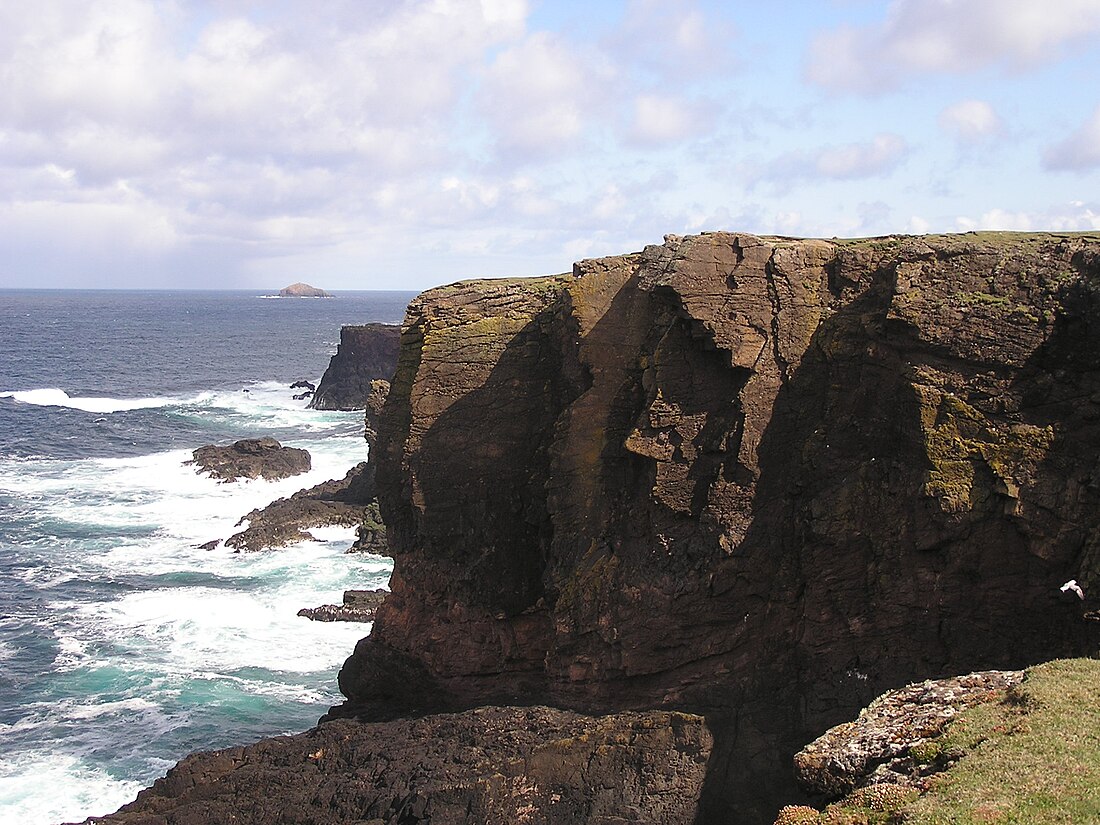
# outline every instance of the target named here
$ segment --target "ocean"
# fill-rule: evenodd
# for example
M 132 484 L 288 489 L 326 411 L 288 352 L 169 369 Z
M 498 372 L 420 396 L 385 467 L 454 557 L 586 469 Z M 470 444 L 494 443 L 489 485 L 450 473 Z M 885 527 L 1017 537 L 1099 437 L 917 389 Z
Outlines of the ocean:
M 188 753 L 306 729 L 339 698 L 336 671 L 370 625 L 312 622 L 296 615 L 300 608 L 341 601 L 343 589 L 386 587 L 393 564 L 384 557 L 345 554 L 355 530 L 336 527 L 315 531 L 318 541 L 255 554 L 199 549 L 198 544 L 233 534 L 236 521 L 255 507 L 343 473 L 367 456 L 361 412 L 308 411 L 288 385 L 302 378 L 317 383 L 337 345 L 341 324 L 400 321 L 412 293 L 347 292 L 330 299 L 271 299 L 256 292 L 0 290 L 0 822 L 45 825 L 109 813 Z M 311 452 L 313 470 L 288 480 L 217 483 L 183 464 L 197 446 L 265 435 Z

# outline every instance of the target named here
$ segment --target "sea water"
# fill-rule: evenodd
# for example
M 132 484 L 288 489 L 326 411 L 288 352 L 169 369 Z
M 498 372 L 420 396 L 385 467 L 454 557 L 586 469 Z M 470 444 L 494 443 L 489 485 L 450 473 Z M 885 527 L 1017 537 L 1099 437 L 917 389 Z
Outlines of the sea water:
M 110 813 L 190 751 L 226 746 L 308 728 L 338 697 L 336 671 L 369 625 L 312 622 L 296 615 L 300 608 L 340 601 L 343 589 L 386 587 L 392 564 L 383 557 L 344 554 L 355 535 L 348 527 L 315 530 L 317 541 L 250 555 L 200 548 L 201 543 L 230 536 L 242 515 L 275 499 L 344 473 L 367 456 L 361 412 L 309 411 L 289 385 L 302 378 L 316 383 L 335 349 L 343 323 L 399 322 L 411 293 L 342 293 L 331 299 L 264 299 L 257 292 L 0 291 L 0 823 L 48 824 Z M 313 470 L 283 481 L 216 482 L 184 464 L 194 447 L 265 435 L 311 452 Z

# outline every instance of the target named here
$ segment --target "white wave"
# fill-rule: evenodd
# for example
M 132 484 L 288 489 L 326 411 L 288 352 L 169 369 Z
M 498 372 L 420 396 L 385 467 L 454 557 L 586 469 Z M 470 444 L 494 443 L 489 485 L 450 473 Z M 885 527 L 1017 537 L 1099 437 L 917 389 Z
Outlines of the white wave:
M 17 391 L 0 393 L 0 397 L 8 397 L 23 403 L 39 406 L 66 407 L 92 413 L 109 413 L 141 409 L 158 408 L 180 403 L 180 399 L 171 397 L 129 398 L 124 399 L 105 397 L 71 397 L 64 390 L 56 388 L 44 388 L 22 391 Z
M 117 780 L 105 771 L 71 755 L 47 752 L 6 754 L 0 764 L 0 821 L 22 825 L 49 825 L 61 821 L 78 821 L 89 815 L 106 815 L 132 799 L 143 786 L 142 782 Z
M 188 673 L 203 672 L 229 673 L 244 668 L 261 668 L 269 671 L 304 674 L 337 669 L 359 638 L 367 634 L 362 626 L 325 627 L 323 623 L 309 622 L 295 615 L 300 607 L 314 606 L 300 594 L 282 590 L 254 593 L 208 587 L 185 587 L 132 593 L 116 601 L 81 607 L 89 631 L 107 633 L 117 645 L 126 645 L 139 655 L 164 656 L 163 667 Z M 146 669 L 154 662 L 146 661 Z

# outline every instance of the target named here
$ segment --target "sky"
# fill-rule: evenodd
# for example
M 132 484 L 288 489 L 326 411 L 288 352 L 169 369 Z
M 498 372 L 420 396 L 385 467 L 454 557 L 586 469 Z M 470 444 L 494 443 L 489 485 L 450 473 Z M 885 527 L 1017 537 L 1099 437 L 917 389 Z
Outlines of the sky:
M 974 230 L 1100 230 L 1100 0 L 829 0 L 773 3 L 697 0 L 264 0 L 38 0 L 0 3 L 0 288 L 275 288 L 300 280 L 328 289 L 420 289 L 465 278 L 568 272 L 574 260 L 638 250 L 666 235 L 725 230 L 816 238 Z

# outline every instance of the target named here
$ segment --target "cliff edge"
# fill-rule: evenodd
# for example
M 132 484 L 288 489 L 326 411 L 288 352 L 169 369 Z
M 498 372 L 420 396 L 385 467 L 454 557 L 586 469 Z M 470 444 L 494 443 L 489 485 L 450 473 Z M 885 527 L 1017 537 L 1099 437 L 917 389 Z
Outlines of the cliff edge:
M 1100 439 L 1100 236 L 982 234 L 827 241 L 716 233 L 677 238 L 638 254 L 580 262 L 569 275 L 531 280 L 469 282 L 431 290 L 409 305 L 398 366 L 379 432 L 377 484 L 395 566 L 390 595 L 339 677 L 348 701 L 333 714 L 373 717 L 480 705 L 541 703 L 591 712 L 664 707 L 704 713 L 716 737 L 701 821 L 771 822 L 780 801 L 794 794 L 789 758 L 799 747 L 885 690 L 915 680 L 988 669 L 1011 669 L 1088 649 L 1096 633 L 1081 615 L 1088 605 L 1058 590 L 1071 577 L 1089 593 L 1100 585 L 1097 561 Z
M 640 253 L 579 262 L 572 273 L 550 278 L 467 282 L 430 290 L 410 304 L 371 462 L 394 568 L 390 594 L 339 675 L 346 701 L 310 734 L 196 758 L 124 810 L 127 822 L 203 821 L 202 799 L 224 799 L 234 812 L 302 808 L 319 821 L 443 822 L 491 807 L 544 822 L 554 795 L 577 801 L 569 822 L 773 823 L 781 807 L 811 800 L 796 784 L 792 760 L 798 750 L 890 688 L 975 671 L 1016 671 L 1041 661 L 1095 651 L 1100 581 L 1100 243 L 1098 235 L 993 233 L 832 241 L 715 233 L 667 240 Z M 547 733 L 510 750 L 506 770 L 488 767 L 465 751 L 448 755 L 445 787 L 422 787 L 424 756 L 389 756 L 397 729 L 428 741 L 441 730 L 488 753 L 517 738 L 525 706 Z M 606 746 L 626 747 L 612 760 L 629 793 L 609 806 L 583 770 Z M 690 805 L 648 812 L 651 789 L 685 788 Z M 256 764 L 290 770 L 297 785 L 280 804 L 279 779 Z M 566 773 L 546 785 L 537 751 Z M 653 786 L 656 764 L 671 764 L 675 773 Z M 651 740 L 673 759 L 644 760 Z M 610 738 L 560 732 L 576 724 Z M 637 727 L 633 713 L 665 714 Z M 1084 597 L 1060 588 L 1072 578 Z M 363 783 L 386 774 L 377 792 Z

